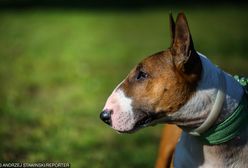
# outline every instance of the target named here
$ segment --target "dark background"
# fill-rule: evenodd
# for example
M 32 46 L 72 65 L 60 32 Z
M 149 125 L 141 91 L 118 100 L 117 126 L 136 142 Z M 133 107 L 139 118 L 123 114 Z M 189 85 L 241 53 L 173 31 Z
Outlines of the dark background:
M 96 0 L 1 0 L 0 4 L 2 8 L 22 8 L 45 7 L 51 7 L 74 8 L 88 8 L 109 9 L 113 8 L 118 9 L 138 8 L 163 7 L 169 7 L 167 6 L 174 7 L 187 7 L 191 6 L 200 7 L 209 6 L 220 5 L 243 5 L 248 3 L 242 0 L 217 0 L 219 1 L 213 0 L 204 1 L 194 0 L 187 1 L 171 0 L 157 0 L 153 1 L 149 0 L 117 0 L 119 1 L 111 0 L 100 0 L 102 1 Z

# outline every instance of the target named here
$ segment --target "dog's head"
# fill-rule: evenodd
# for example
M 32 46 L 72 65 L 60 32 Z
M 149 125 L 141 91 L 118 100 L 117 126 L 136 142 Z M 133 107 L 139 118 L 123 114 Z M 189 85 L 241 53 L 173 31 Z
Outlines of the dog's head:
M 156 124 L 162 121 L 165 122 L 171 122 L 169 115 L 178 111 L 190 98 L 194 93 L 201 76 L 202 67 L 200 59 L 194 48 L 193 43 L 186 18 L 183 13 L 179 13 L 175 23 L 171 14 L 170 16 L 171 45 L 166 51 L 159 52 L 144 59 L 135 67 L 131 71 L 127 77 L 116 88 L 109 97 L 101 114 L 100 117 L 103 121 L 119 132 L 132 132 L 140 128 Z

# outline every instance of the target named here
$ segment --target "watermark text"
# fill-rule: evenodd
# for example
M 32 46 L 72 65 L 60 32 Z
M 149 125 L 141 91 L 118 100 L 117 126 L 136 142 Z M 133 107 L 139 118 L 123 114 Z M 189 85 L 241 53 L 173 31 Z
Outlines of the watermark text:
M 21 163 L 15 162 L 17 163 L 0 163 L 0 168 L 70 168 L 70 163 L 57 162 L 53 163 L 44 163 L 46 162 L 38 163 Z

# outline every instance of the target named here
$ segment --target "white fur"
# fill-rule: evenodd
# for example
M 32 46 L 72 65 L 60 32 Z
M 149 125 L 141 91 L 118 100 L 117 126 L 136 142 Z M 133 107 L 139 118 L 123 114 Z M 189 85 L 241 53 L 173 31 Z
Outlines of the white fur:
M 132 107 L 132 99 L 128 98 L 124 93 L 122 89 L 119 88 L 119 86 L 123 83 L 121 82 L 112 93 L 109 97 L 105 105 L 104 110 L 106 110 L 107 109 L 112 111 L 111 114 L 112 127 L 118 131 L 128 131 L 132 129 L 135 124 L 135 118 Z
M 202 78 L 198 85 L 195 95 L 177 112 L 170 116 L 175 119 L 175 121 L 183 119 L 184 123 L 176 123 L 185 127 L 190 126 L 199 126 L 206 118 L 212 107 L 218 90 L 219 86 L 217 75 L 219 69 L 209 61 L 206 57 L 199 53 L 203 67 Z M 200 142 L 194 137 L 184 132 L 181 137 L 179 142 L 176 148 L 174 161 L 175 167 L 192 167 L 190 168 L 199 167 L 205 168 L 212 167 L 225 167 L 225 161 L 223 161 L 223 155 L 229 151 L 225 151 L 218 153 L 211 151 L 220 151 L 219 146 L 210 146 L 204 145 Z M 220 116 L 216 122 L 221 122 L 225 117 L 234 111 L 238 104 L 243 94 L 243 89 L 229 74 L 225 73 L 226 83 L 227 88 L 226 91 L 226 97 Z
M 196 92 L 189 101 L 176 112 L 171 114 L 170 117 L 172 117 L 176 124 L 184 126 L 192 126 L 196 127 L 200 125 L 204 121 L 211 110 L 213 106 L 217 93 L 218 89 L 220 86 L 219 84 L 218 73 L 217 73 L 220 69 L 214 65 L 202 54 L 199 53 L 203 68 L 202 77 L 198 84 Z M 236 108 L 240 100 L 244 90 L 240 86 L 238 82 L 233 79 L 230 75 L 224 72 L 226 80 L 226 87 L 227 85 L 226 94 L 226 100 L 222 109 L 222 113 L 217 122 L 220 122 L 226 116 Z M 177 120 L 184 121 L 183 123 L 177 123 Z M 191 121 L 188 124 L 187 121 Z

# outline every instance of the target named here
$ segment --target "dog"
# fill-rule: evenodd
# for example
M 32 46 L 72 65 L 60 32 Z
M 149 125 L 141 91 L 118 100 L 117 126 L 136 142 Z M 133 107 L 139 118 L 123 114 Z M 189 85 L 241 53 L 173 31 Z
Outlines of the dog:
M 248 163 L 248 125 L 246 120 L 248 117 L 247 96 L 242 86 L 233 77 L 216 66 L 206 57 L 195 50 L 192 38 L 185 14 L 180 11 L 175 22 L 171 14 L 170 15 L 171 45 L 167 50 L 156 53 L 146 58 L 133 68 L 126 78 L 117 86 L 107 100 L 100 117 L 104 122 L 120 133 L 132 133 L 143 128 L 160 124 L 175 124 L 173 125 L 166 125 L 162 139 L 160 150 L 160 154 L 156 167 L 197 168 L 195 167 L 207 168 L 212 167 L 216 168 L 225 167 L 247 167 Z

